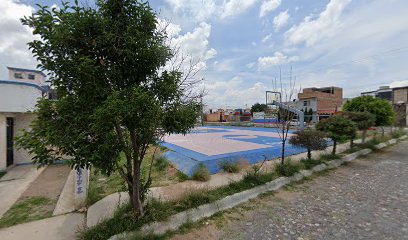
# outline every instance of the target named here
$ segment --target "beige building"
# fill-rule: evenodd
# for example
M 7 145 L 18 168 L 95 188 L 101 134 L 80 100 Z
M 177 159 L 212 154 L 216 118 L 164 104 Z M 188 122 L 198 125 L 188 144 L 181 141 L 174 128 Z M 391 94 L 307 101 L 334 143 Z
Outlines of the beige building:
M 396 120 L 398 125 L 403 126 L 408 126 L 408 106 L 407 108 L 408 100 L 408 86 L 403 87 L 393 88 L 393 101 L 394 109 L 396 113 L 397 120 Z
M 44 86 L 45 82 L 45 75 L 41 72 L 35 70 L 31 70 L 8 67 L 10 80 L 0 80 L 0 171 L 5 170 L 9 167 L 15 165 L 27 163 L 31 163 L 31 158 L 25 150 L 17 148 L 15 144 L 15 137 L 20 135 L 22 129 L 28 129 L 31 122 L 35 117 L 33 112 L 36 103 L 39 98 L 48 96 L 49 88 L 48 86 Z

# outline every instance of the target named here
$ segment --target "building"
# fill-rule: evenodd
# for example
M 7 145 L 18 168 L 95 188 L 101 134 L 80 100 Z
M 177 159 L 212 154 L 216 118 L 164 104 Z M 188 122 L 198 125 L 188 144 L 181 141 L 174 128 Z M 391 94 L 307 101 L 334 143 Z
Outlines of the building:
M 408 86 L 392 88 L 388 86 L 380 86 L 378 90 L 366 92 L 361 93 L 362 96 L 371 96 L 383 99 L 391 102 L 396 113 L 396 124 L 399 126 L 408 126 L 408 109 L 407 105 L 408 101 Z
M 408 126 L 408 106 L 407 108 L 408 100 L 408 86 L 404 86 L 406 87 L 401 87 L 393 88 L 392 90 L 392 94 L 393 98 L 392 101 L 394 109 L 396 113 L 396 121 L 397 125 L 402 126 Z
M 378 90 L 373 91 L 363 92 L 360 94 L 363 96 L 372 96 L 383 99 L 390 101 L 392 101 L 393 97 L 393 89 L 388 86 L 380 86 Z
M 340 110 L 343 104 L 343 92 L 342 88 L 331 86 L 333 87 L 315 88 L 307 88 L 303 89 L 303 92 L 298 94 L 298 100 L 296 103 L 296 108 L 305 112 L 306 113 L 312 112 L 312 116 L 306 116 L 308 114 L 305 114 L 305 117 L 311 117 L 311 122 L 318 122 L 320 119 L 329 117 L 336 112 Z
M 20 135 L 22 129 L 27 129 L 35 116 L 33 112 L 38 98 L 47 97 L 50 90 L 49 86 L 45 86 L 45 75 L 41 71 L 8 67 L 9 71 L 9 80 L 0 80 L 0 171 L 4 170 L 11 166 L 30 162 L 31 158 L 28 153 L 28 152 L 23 149 L 17 149 L 14 143 L 14 138 Z

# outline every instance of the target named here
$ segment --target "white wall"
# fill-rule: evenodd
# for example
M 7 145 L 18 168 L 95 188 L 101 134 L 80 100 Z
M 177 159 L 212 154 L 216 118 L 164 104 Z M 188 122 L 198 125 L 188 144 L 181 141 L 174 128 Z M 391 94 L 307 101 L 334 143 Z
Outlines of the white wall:
M 7 152 L 6 145 L 6 115 L 0 113 L 0 171 L 6 169 L 7 159 L 7 155 L 6 150 Z
M 14 137 L 16 137 L 22 135 L 22 131 L 23 129 L 30 130 L 30 126 L 31 122 L 35 119 L 35 114 L 31 113 L 20 113 L 14 115 Z M 18 147 L 14 141 L 14 164 L 28 163 L 32 161 L 31 160 L 32 156 L 24 149 L 18 149 Z
M 11 81 L 7 81 L 8 83 L 5 83 L 5 81 L 0 81 L 0 112 L 24 112 L 33 111 L 35 107 L 37 101 L 42 95 L 42 91 L 34 86 L 30 85 L 10 84 Z
M 10 80 L 24 82 L 33 83 L 41 86 L 46 84 L 45 77 L 45 76 L 35 71 L 25 70 L 19 70 L 9 69 L 9 78 Z M 22 79 L 18 78 L 15 78 L 15 73 L 19 73 L 21 74 L 23 78 Z M 35 79 L 28 79 L 28 75 L 30 74 L 35 76 Z

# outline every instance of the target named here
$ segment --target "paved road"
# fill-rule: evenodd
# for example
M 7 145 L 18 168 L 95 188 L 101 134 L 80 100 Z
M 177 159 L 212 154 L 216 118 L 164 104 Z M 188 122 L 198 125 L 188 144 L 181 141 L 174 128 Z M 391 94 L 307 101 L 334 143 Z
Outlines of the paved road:
M 209 239 L 298 239 L 349 239 L 408 239 L 408 140 L 380 153 L 375 153 L 334 170 L 327 175 L 318 177 L 289 189 L 280 191 L 274 195 L 261 198 L 227 214 L 221 219 L 212 220 L 206 223 L 208 225 L 184 235 L 175 236 L 174 239 L 195 239 L 200 236 Z

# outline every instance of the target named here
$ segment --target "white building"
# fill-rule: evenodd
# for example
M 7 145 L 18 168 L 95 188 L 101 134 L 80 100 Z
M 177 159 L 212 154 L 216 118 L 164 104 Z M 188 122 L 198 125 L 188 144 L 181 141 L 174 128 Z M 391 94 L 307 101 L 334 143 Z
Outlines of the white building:
M 40 71 L 8 67 L 9 71 L 9 80 L 0 80 L 0 171 L 4 170 L 11 166 L 30 162 L 31 158 L 27 152 L 22 149 L 18 150 L 14 142 L 14 138 L 20 135 L 22 129 L 28 129 L 31 122 L 35 117 L 33 110 L 38 99 L 44 96 L 48 96 L 49 86 L 45 86 L 45 74 Z

